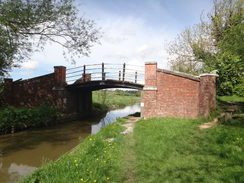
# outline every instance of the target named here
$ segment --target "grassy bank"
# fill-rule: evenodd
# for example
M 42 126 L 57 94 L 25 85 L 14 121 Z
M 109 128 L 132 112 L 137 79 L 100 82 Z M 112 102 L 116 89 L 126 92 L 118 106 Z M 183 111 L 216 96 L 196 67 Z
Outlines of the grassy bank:
M 218 99 L 219 100 L 225 102 L 244 102 L 244 97 L 232 96 L 221 96 L 217 97 Z
M 244 160 L 243 150 L 244 146 L 244 136 L 243 123 L 241 126 L 239 122 L 232 126 L 221 125 L 205 130 L 199 130 L 198 125 L 205 120 L 195 120 L 166 118 L 162 118 L 160 119 L 152 119 L 139 122 L 136 127 L 134 136 L 136 144 L 134 148 L 135 150 L 136 161 L 134 162 L 135 172 L 135 182 L 218 182 L 244 182 L 244 168 L 243 170 Z M 243 118 L 238 120 L 244 120 Z
M 93 94 L 93 102 L 95 105 L 98 104 L 101 106 L 106 106 L 111 109 L 112 108 L 118 108 L 123 107 L 128 105 L 132 105 L 140 101 L 140 93 L 139 91 L 135 92 L 131 92 L 129 93 L 126 91 L 116 90 L 118 91 L 100 90 L 98 91 L 94 91 Z
M 198 126 L 207 120 L 201 119 L 195 120 L 171 118 L 155 118 L 137 122 L 133 133 L 124 135 L 118 134 L 125 129 L 120 124 L 124 123 L 124 119 L 120 119 L 117 123 L 110 125 L 97 134 L 89 137 L 72 153 L 63 156 L 59 161 L 49 163 L 36 171 L 21 182 L 41 182 L 45 183 L 54 182 L 75 182 L 112 182 L 117 183 L 122 182 L 151 183 L 161 182 L 244 182 L 244 172 L 243 168 L 244 162 L 243 150 L 244 146 L 244 136 L 243 123 L 234 123 L 230 126 L 226 125 L 221 125 L 205 130 L 200 130 Z
M 107 126 L 107 127 L 102 129 L 98 134 L 92 135 L 85 139 L 80 141 L 83 142 L 76 148 L 74 152 L 69 153 L 61 157 L 58 161 L 54 162 L 50 162 L 42 167 L 26 178 L 21 181 L 23 183 L 35 183 L 39 182 L 48 183 L 66 183 L 73 182 L 71 183 L 82 182 L 113 182 L 119 180 L 123 178 L 124 173 L 120 171 L 120 167 L 124 158 L 124 150 L 122 145 L 125 141 L 125 136 L 118 134 L 126 128 L 120 125 L 125 122 L 121 118 L 118 122 Z

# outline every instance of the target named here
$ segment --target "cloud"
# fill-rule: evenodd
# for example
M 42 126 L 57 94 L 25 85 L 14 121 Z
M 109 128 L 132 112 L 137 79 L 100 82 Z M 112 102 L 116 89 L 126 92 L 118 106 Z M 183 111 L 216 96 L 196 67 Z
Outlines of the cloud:
M 21 72 L 24 74 L 32 72 L 29 76 L 32 77 L 53 72 L 53 66 L 63 65 L 69 68 L 86 64 L 103 63 L 132 63 L 138 65 L 144 65 L 145 62 L 154 61 L 158 62 L 161 67 L 166 68 L 166 60 L 167 54 L 164 50 L 164 40 L 174 37 L 172 34 L 172 30 L 168 28 L 166 24 L 158 24 L 155 29 L 154 24 L 149 25 L 143 16 L 135 16 L 130 14 L 123 16 L 109 12 L 104 12 L 98 8 L 97 12 L 95 9 L 91 12 L 96 12 L 96 16 L 100 18 L 96 21 L 96 27 L 101 27 L 101 31 L 103 32 L 103 36 L 100 40 L 101 44 L 95 44 L 91 49 L 91 53 L 89 57 L 76 57 L 76 65 L 72 65 L 63 58 L 63 49 L 60 45 L 54 44 L 47 44 L 45 47 L 44 52 L 38 52 L 33 54 L 30 60 L 35 60 L 23 64 L 21 69 L 17 72 L 14 77 L 18 77 L 17 74 Z
M 148 46 L 150 45 L 144 44 L 140 46 L 135 49 L 134 54 L 135 56 L 143 58 L 144 57 L 146 57 L 155 53 L 155 48 Z
M 21 65 L 21 67 L 25 70 L 29 71 L 33 71 L 37 70 L 38 66 L 39 65 L 37 61 L 29 61 L 27 62 L 23 62 Z

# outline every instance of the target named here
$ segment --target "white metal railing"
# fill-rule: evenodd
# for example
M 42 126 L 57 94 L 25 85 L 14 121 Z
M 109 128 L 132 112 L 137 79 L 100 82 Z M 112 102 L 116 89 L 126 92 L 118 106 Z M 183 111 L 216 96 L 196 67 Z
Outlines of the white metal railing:
M 76 82 L 78 80 L 83 82 L 90 81 L 103 80 L 101 81 L 108 80 L 108 79 L 115 80 L 133 82 L 135 83 L 144 84 L 144 66 L 133 65 L 125 64 L 118 64 L 104 63 L 100 63 L 102 64 L 97 64 L 85 65 L 73 68 L 67 69 L 66 70 L 66 81 L 68 84 L 72 84 Z

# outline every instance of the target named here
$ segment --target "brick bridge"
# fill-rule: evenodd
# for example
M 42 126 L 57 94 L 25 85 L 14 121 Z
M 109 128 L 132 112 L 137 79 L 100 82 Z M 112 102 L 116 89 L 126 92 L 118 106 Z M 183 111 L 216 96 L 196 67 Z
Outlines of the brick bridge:
M 215 99 L 215 74 L 203 74 L 199 76 L 195 76 L 183 73 L 168 70 L 158 69 L 156 62 L 147 62 L 144 67 L 122 64 L 99 64 L 87 65 L 70 69 L 62 66 L 56 66 L 53 73 L 30 79 L 13 81 L 12 79 L 4 79 L 4 102 L 5 106 L 9 105 L 35 107 L 41 104 L 45 104 L 61 108 L 66 113 L 74 113 L 85 116 L 90 114 L 92 107 L 92 91 L 109 88 L 126 88 L 143 90 L 141 99 L 142 115 L 144 118 L 172 116 L 175 117 L 184 117 L 195 118 L 208 115 L 216 106 Z

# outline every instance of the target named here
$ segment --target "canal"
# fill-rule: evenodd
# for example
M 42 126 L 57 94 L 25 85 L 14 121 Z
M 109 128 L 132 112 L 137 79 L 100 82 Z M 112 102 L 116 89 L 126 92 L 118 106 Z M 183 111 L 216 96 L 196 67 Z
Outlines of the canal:
M 100 120 L 90 121 L 75 121 L 50 127 L 38 129 L 34 129 L 16 133 L 14 134 L 9 134 L 0 136 L 0 183 L 9 183 L 17 181 L 22 177 L 26 176 L 44 163 L 49 161 L 58 159 L 61 155 L 69 151 L 77 145 L 79 144 L 79 139 L 86 137 L 91 134 L 97 133 L 100 129 L 111 123 L 115 121 L 117 117 L 124 117 L 137 112 L 140 112 L 140 107 L 138 103 L 132 106 L 128 106 L 123 109 L 118 109 L 109 111 L 104 118 Z

